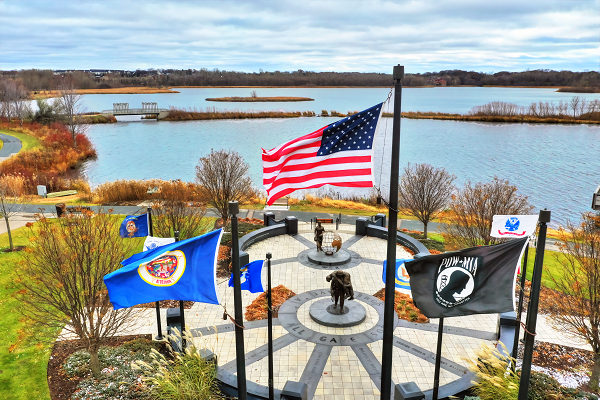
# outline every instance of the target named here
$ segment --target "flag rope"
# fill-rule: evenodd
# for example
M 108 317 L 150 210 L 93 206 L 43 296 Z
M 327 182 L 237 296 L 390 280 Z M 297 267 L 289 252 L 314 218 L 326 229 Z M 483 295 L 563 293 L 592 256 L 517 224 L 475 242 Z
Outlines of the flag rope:
M 520 324 L 524 331 L 530 335 L 535 336 L 538 334 L 536 333 L 532 333 L 528 331 L 526 325 L 521 321 L 519 321 Z
M 381 179 L 383 168 L 383 163 L 385 152 L 385 145 L 386 141 L 387 133 L 388 120 L 386 119 L 384 130 L 383 146 L 382 150 L 381 161 L 380 173 L 379 182 L 379 186 L 374 185 L 373 188 L 377 191 L 378 195 L 382 202 L 386 205 L 388 209 L 395 211 L 396 213 L 400 212 L 396 209 L 392 208 L 382 195 L 381 192 Z M 391 103 L 391 99 L 392 93 L 394 89 L 394 86 L 392 86 L 384 103 L 387 103 L 387 110 L 388 114 Z
M 220 305 L 224 308 L 224 312 L 229 318 L 233 324 L 242 329 L 245 329 L 245 327 L 240 325 L 236 323 L 235 318 L 230 315 L 227 311 L 226 307 L 222 305 Z
M 381 184 L 381 177 L 383 169 L 383 162 L 385 150 L 385 141 L 387 134 L 387 132 L 388 120 L 386 119 L 384 131 L 384 139 L 383 143 L 384 145 L 382 151 L 381 164 L 380 171 L 379 184 Z M 389 114 L 390 101 L 393 90 L 393 86 L 392 86 L 384 103 L 387 103 L 387 110 Z M 380 192 L 379 189 L 377 189 L 379 193 L 380 196 Z M 383 116 L 383 111 L 382 114 Z

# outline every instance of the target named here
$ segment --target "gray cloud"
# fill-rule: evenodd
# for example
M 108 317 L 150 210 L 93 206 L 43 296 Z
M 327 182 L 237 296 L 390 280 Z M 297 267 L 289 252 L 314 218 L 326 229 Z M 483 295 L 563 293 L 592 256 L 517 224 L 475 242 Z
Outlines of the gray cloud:
M 0 4 L 0 69 L 40 68 L 122 68 L 215 68 L 244 71 L 271 70 L 359 71 L 390 72 L 392 64 L 405 64 L 409 73 L 454 68 L 482 71 L 517 70 L 542 68 L 580 70 L 599 70 L 599 62 L 600 0 L 560 1 L 517 1 L 487 2 L 478 0 L 442 1 L 281 1 L 143 1 L 30 1 L 2 0 Z

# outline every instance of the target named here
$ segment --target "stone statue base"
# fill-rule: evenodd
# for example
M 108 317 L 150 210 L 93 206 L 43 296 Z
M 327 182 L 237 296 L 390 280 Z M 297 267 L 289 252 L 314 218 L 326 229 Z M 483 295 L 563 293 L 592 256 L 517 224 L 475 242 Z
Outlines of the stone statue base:
M 327 312 L 331 314 L 336 315 L 348 314 L 349 310 L 349 309 L 345 304 L 344 308 L 343 313 L 340 306 L 339 307 L 339 303 L 337 307 L 336 308 L 335 304 L 330 304 L 326 309 Z
M 339 328 L 351 327 L 361 324 L 366 318 L 366 308 L 356 300 L 347 300 L 346 298 L 343 315 L 339 313 L 340 308 L 339 303 L 336 309 L 330 298 L 326 298 L 315 302 L 309 307 L 309 313 L 312 319 L 317 323 L 324 326 Z M 328 312 L 330 309 L 337 312 L 335 313 Z
M 342 265 L 348 263 L 352 258 L 350 253 L 342 249 L 332 255 L 328 255 L 321 251 L 318 251 L 315 249 L 309 251 L 307 255 L 310 262 L 321 265 L 326 266 L 333 266 Z

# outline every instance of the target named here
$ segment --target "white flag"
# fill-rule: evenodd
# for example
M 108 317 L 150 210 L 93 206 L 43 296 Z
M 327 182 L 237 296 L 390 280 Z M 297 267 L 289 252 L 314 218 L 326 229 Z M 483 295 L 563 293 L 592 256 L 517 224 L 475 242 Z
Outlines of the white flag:
M 147 236 L 145 241 L 144 244 L 143 251 L 153 250 L 153 249 L 175 242 L 175 238 L 161 238 L 157 237 Z
M 534 234 L 536 229 L 538 219 L 538 215 L 494 215 L 492 224 L 491 235 L 492 237 L 501 238 L 520 238 Z

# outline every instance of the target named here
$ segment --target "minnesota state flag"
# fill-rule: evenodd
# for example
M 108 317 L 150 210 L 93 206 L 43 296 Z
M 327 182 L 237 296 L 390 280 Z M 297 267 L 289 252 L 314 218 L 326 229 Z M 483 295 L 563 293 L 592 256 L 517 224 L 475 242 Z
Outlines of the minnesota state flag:
M 126 308 L 139 304 L 164 300 L 185 300 L 213 304 L 219 304 L 218 293 L 216 283 L 216 268 L 218 249 L 222 234 L 222 228 L 201 236 L 177 242 L 136 254 L 122 262 L 123 267 L 105 276 L 104 281 L 107 287 L 110 299 L 114 309 Z
M 139 216 L 126 216 L 122 223 L 120 227 L 120 235 L 122 238 L 141 237 L 149 236 L 148 219 L 148 214 L 143 214 Z

